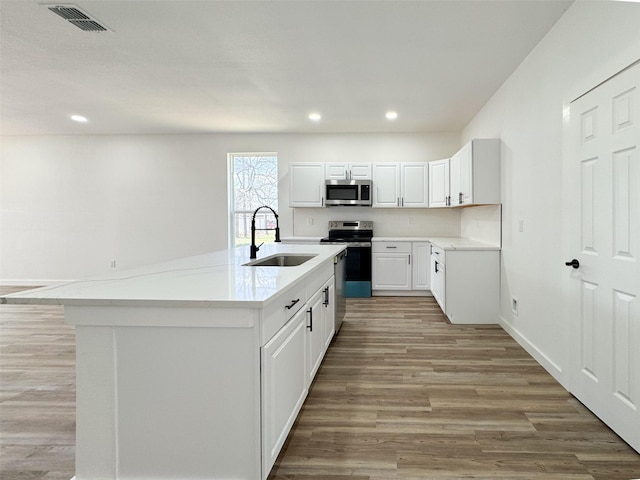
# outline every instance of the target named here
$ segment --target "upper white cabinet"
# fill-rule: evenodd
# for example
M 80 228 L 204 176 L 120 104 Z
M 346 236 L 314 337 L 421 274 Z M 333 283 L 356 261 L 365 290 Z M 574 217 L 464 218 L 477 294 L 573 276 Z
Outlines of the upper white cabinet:
M 500 139 L 475 139 L 468 143 L 450 159 L 450 205 L 455 206 L 479 204 L 500 204 Z
M 373 186 L 374 190 L 372 206 L 379 208 L 428 208 L 428 162 L 410 162 L 408 163 L 373 163 Z
M 400 187 L 400 168 L 398 163 L 377 163 L 373 165 L 373 195 L 372 206 L 380 208 L 394 208 L 399 207 Z
M 289 184 L 290 190 L 289 207 L 324 207 L 325 163 L 291 163 L 289 167 Z
M 443 159 L 429 162 L 429 208 L 440 208 L 449 206 L 450 198 L 450 159 Z
M 348 163 L 330 162 L 325 164 L 325 178 L 328 180 L 370 180 L 372 177 L 372 167 L 371 163 Z

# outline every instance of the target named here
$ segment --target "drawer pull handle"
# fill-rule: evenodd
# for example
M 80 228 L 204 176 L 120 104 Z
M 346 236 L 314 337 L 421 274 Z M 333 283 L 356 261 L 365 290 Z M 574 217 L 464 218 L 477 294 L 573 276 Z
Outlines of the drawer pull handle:
M 299 298 L 295 300 L 292 300 L 292 303 L 290 305 L 286 305 L 285 308 L 289 310 L 290 309 L 297 304 L 300 300 Z
M 395 249 L 398 247 L 396 246 L 386 246 L 387 249 Z

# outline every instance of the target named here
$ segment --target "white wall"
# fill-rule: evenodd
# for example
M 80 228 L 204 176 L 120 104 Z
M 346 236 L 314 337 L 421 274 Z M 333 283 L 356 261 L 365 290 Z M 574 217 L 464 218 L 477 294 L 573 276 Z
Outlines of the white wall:
M 398 234 L 458 234 L 460 226 L 458 213 L 429 213 L 423 209 L 410 212 L 368 212 L 328 209 L 296 213 L 288 207 L 288 164 L 293 161 L 427 161 L 449 156 L 459 148 L 459 134 L 317 135 L 273 134 L 142 136 L 53 136 L 3 137 L 0 146 L 0 283 L 31 284 L 80 278 L 108 272 L 113 259 L 119 269 L 227 248 L 227 152 L 279 152 L 280 211 L 283 236 L 311 234 L 325 236 L 328 218 L 348 214 L 364 218 L 380 219 L 381 234 L 392 230 Z M 316 219 L 312 233 L 305 230 L 310 216 Z
M 500 137 L 502 141 L 502 190 L 503 212 L 501 303 L 501 322 L 556 378 L 566 383 L 561 370 L 566 366 L 569 341 L 567 303 L 562 294 L 563 278 L 569 273 L 564 265 L 562 210 L 563 202 L 563 109 L 573 97 L 599 82 L 640 56 L 640 3 L 577 1 L 566 13 L 465 129 L 462 140 L 478 137 Z M 464 233 L 476 219 L 475 212 L 470 208 L 464 212 L 461 224 Z M 519 310 L 518 317 L 511 313 L 511 296 L 518 297 Z

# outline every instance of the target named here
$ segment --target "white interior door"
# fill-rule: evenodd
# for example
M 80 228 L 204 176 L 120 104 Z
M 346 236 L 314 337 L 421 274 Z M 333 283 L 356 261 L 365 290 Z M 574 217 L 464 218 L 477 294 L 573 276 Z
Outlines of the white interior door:
M 565 186 L 574 202 L 569 217 L 572 227 L 569 232 L 570 256 L 580 264 L 578 268 L 568 265 L 570 301 L 572 306 L 570 373 L 568 378 L 573 394 L 638 451 L 640 451 L 640 263 L 640 63 L 618 74 L 571 103 L 568 144 Z

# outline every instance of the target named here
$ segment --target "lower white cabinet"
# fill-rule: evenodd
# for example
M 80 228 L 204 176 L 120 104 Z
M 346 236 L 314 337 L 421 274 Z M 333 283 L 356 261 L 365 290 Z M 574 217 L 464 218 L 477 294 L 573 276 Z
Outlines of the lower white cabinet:
M 274 463 L 301 408 L 335 332 L 335 314 L 334 309 L 335 295 L 334 278 L 332 275 L 320 288 L 312 287 L 315 291 L 306 303 L 269 341 L 261 350 L 262 427 L 262 454 L 263 476 L 268 474 Z
M 320 290 L 311 297 L 308 303 L 306 313 L 307 313 L 306 326 L 307 332 L 306 339 L 307 345 L 306 352 L 307 370 L 306 374 L 307 380 L 307 386 L 311 385 L 313 380 L 322 360 L 324 351 L 323 324 L 323 309 L 322 302 L 324 293 Z
M 455 324 L 494 324 L 498 322 L 499 306 L 500 252 L 496 250 L 474 250 L 462 249 L 445 250 L 433 244 L 431 258 L 431 290 L 438 303 L 451 322 Z
M 430 260 L 431 267 L 430 270 L 430 276 L 431 290 L 434 297 L 444 313 L 446 309 L 445 298 L 446 300 L 446 292 L 444 254 L 443 250 L 434 246 L 433 245 Z
M 323 293 L 324 297 L 323 304 L 323 329 L 324 347 L 325 353 L 328 348 L 332 340 L 335 333 L 335 282 L 333 277 L 323 286 Z
M 429 288 L 430 279 L 429 272 L 429 242 L 374 240 L 372 244 L 372 290 L 374 295 L 395 294 L 401 295 L 410 292 L 424 295 Z
M 275 461 L 308 393 L 308 383 L 305 351 L 308 337 L 306 328 L 308 313 L 302 308 L 262 349 L 261 361 L 262 365 L 262 412 L 263 446 L 262 450 L 263 464 L 269 470 Z
M 412 242 L 412 290 L 430 290 L 430 273 L 429 268 L 430 252 L 431 242 Z
M 372 290 L 410 290 L 412 277 L 411 274 L 411 242 L 374 241 L 372 244 Z

